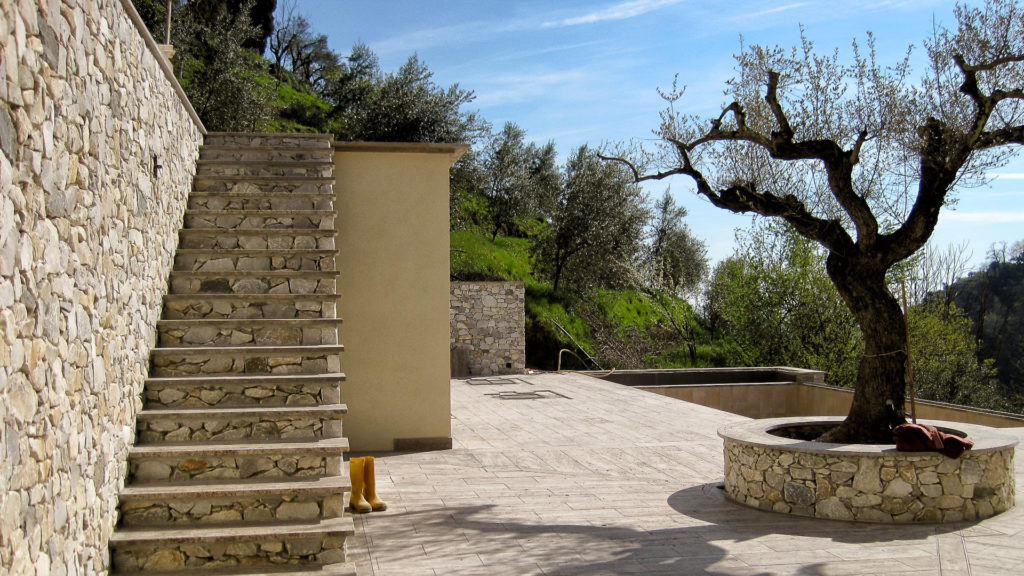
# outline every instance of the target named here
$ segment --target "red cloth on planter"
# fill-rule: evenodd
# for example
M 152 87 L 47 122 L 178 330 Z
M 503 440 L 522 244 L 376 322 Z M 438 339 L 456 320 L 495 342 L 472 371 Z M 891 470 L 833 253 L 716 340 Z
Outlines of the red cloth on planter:
M 904 451 L 937 451 L 950 458 L 958 458 L 966 451 L 973 447 L 973 442 L 959 436 L 943 432 L 930 425 L 910 423 L 905 423 L 894 427 L 893 435 L 897 450 Z

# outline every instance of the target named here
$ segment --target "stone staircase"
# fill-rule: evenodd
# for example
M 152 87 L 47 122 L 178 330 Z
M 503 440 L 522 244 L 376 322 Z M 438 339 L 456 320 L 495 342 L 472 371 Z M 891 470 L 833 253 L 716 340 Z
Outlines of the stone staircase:
M 144 407 L 137 417 L 137 439 L 129 454 L 128 477 L 120 498 L 120 521 L 110 541 L 114 574 L 271 574 L 339 576 L 356 572 L 346 558 L 345 539 L 353 533 L 353 520 L 344 514 L 344 496 L 351 486 L 343 456 L 349 445 L 342 435 L 341 381 L 335 266 L 332 150 L 328 136 L 219 133 L 206 137 L 177 252 L 144 394 Z

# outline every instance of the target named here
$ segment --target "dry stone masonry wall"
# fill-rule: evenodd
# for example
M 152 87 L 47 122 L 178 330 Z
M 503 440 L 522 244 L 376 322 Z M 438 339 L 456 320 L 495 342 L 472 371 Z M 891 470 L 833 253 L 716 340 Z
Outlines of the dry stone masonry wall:
M 1008 510 L 1015 503 L 1014 462 L 1014 440 L 1002 441 L 979 426 L 955 425 L 970 430 L 969 437 L 976 441 L 975 448 L 954 459 L 935 452 L 898 452 L 893 447 L 844 445 L 789 441 L 767 434 L 774 419 L 740 424 L 718 432 L 725 440 L 725 492 L 731 499 L 756 508 L 797 515 L 831 519 L 887 523 L 940 523 L 980 520 Z
M 202 134 L 120 0 L 5 0 L 0 3 L 0 399 L 0 574 L 99 574 L 108 568 L 107 541 L 114 527 L 118 492 L 157 322 Z
M 515 282 L 451 282 L 450 326 L 454 376 L 507 374 L 524 372 L 525 368 L 525 337 L 524 284 Z

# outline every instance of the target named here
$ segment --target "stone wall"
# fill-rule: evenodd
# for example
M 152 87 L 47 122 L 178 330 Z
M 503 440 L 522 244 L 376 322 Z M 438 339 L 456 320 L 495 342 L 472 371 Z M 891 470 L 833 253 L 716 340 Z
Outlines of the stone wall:
M 0 5 L 0 399 L 0 574 L 100 574 L 109 567 L 107 542 L 116 521 L 117 492 L 123 480 L 127 448 L 132 441 L 147 364 L 203 130 L 155 51 L 153 40 L 138 28 L 137 16 L 127 0 L 4 0 Z
M 724 439 L 725 491 L 729 498 L 752 507 L 784 513 L 829 519 L 889 523 L 930 523 L 972 521 L 989 517 L 1013 508 L 1015 501 L 1014 458 L 1015 438 L 998 434 L 996 430 L 980 426 L 933 421 L 928 423 L 965 432 L 976 445 L 958 458 L 951 458 L 935 452 L 900 452 L 892 445 L 829 444 L 786 439 L 767 433 L 776 427 L 803 423 L 797 418 L 779 418 L 734 424 L 718 431 Z M 835 426 L 842 418 L 833 418 L 829 421 Z
M 481 376 L 499 374 L 522 373 L 525 369 L 525 333 L 524 284 L 516 282 L 452 282 L 450 311 L 452 363 L 452 376 Z

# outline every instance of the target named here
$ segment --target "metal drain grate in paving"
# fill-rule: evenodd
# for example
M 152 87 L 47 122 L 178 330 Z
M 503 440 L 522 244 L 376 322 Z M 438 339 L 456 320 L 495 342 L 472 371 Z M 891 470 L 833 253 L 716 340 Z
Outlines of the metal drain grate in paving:
M 551 390 L 534 390 L 525 392 L 509 391 L 505 391 L 485 394 L 489 396 L 495 397 L 501 400 L 524 400 L 561 398 L 562 399 L 572 399 L 568 396 Z
M 472 386 L 488 386 L 511 385 L 527 385 L 532 386 L 532 383 L 518 378 L 496 377 L 485 377 L 481 378 L 474 378 L 466 380 L 467 383 Z

